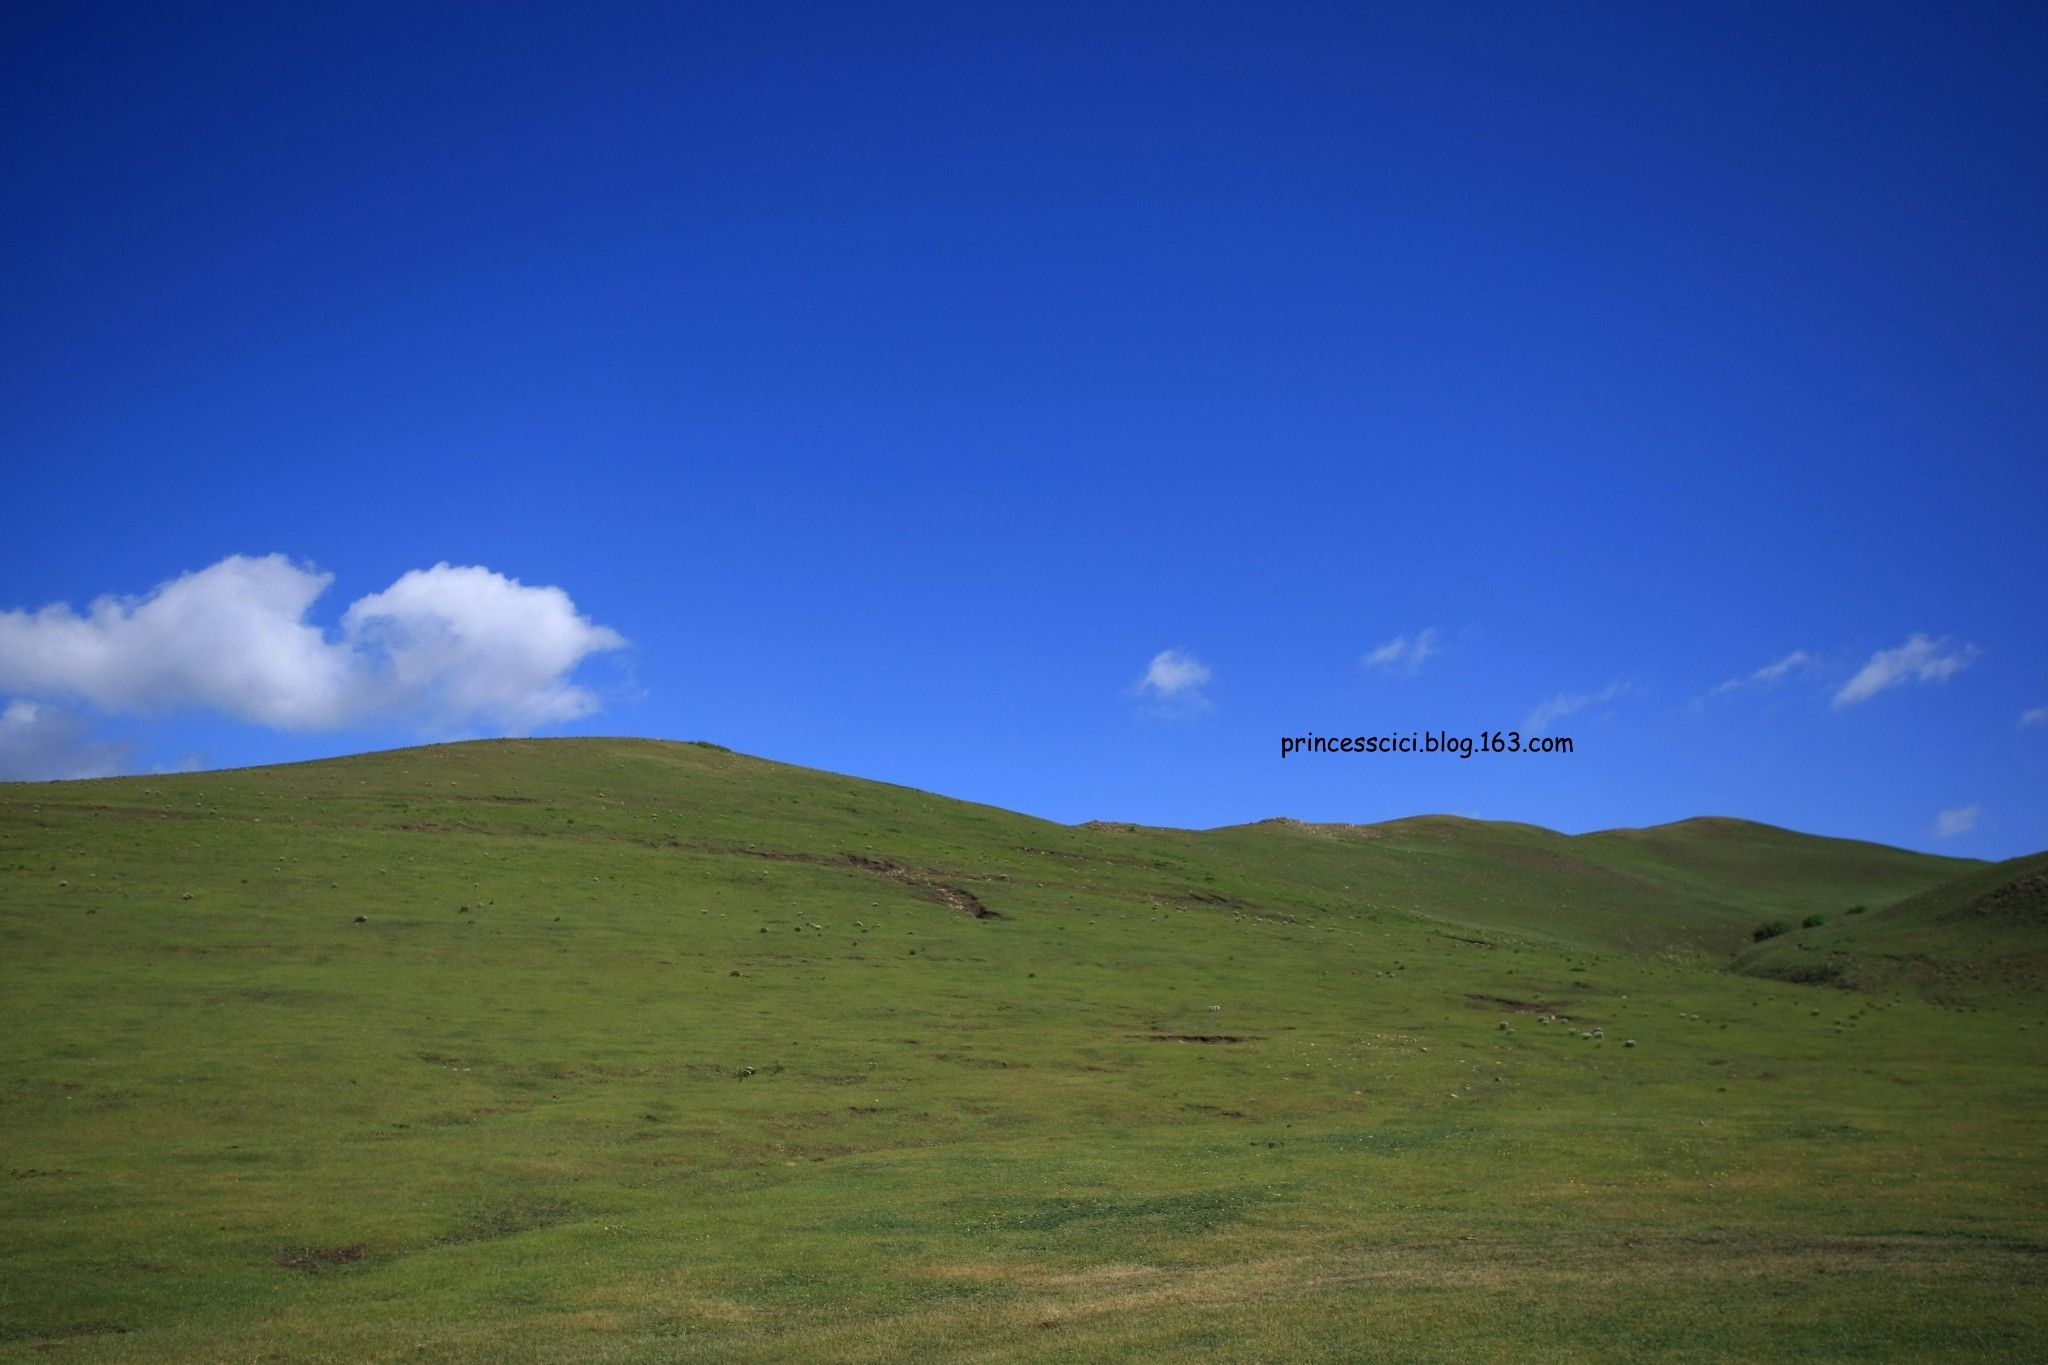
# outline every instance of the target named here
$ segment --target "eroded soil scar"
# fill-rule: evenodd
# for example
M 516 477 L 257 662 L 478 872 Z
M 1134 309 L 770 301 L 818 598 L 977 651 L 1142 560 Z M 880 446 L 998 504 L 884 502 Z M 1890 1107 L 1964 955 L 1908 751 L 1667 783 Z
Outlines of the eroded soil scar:
M 368 1255 L 368 1247 L 360 1243 L 333 1247 L 305 1247 L 279 1253 L 274 1259 L 277 1266 L 307 1274 L 312 1274 L 361 1261 Z
M 848 853 L 842 856 L 849 865 L 914 886 L 956 911 L 980 919 L 1001 919 L 1001 915 L 984 904 L 971 892 L 942 883 L 926 875 L 900 865 L 866 856 Z

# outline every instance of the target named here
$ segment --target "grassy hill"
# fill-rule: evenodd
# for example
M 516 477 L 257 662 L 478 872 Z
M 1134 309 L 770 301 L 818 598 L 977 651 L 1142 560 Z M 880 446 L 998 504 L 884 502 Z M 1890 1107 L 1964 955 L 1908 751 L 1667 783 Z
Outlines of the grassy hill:
M 1203 832 L 1056 823 L 687 744 L 562 740 L 441 746 L 282 768 L 0 788 L 0 1355 L 29 1359 L 1093 1359 L 1170 1354 L 1230 1358 L 2039 1358 L 2048 1353 L 2048 1170 L 2039 1141 L 2044 1002 L 2021 988 L 1961 1010 L 1911 995 L 1859 996 L 1725 970 L 1759 921 L 1842 911 L 1818 932 L 1914 934 L 1941 955 L 1947 889 L 2001 870 L 1722 820 L 1585 836 L 1438 818 L 1353 828 L 1274 823 Z M 2038 943 L 2038 914 L 1997 931 Z
M 1786 980 L 1835 985 L 1862 991 L 1911 991 L 1937 1000 L 1981 1002 L 1996 996 L 2023 1010 L 2048 986 L 2048 854 L 2038 854 L 1972 870 L 1895 904 L 1852 909 L 1760 943 L 1739 959 L 1741 970 Z
M 1857 842 L 1816 837 L 1745 821 L 1698 819 L 1652 828 L 1571 837 L 1529 825 L 1429 816 L 1366 826 L 1317 826 L 1282 820 L 1201 835 L 1202 847 L 1258 870 L 1266 883 L 1317 884 L 1324 893 L 1397 909 L 1413 915 L 1569 945 L 1719 959 L 1749 944 L 1757 924 L 1891 900 L 1938 884 L 1979 864 Z

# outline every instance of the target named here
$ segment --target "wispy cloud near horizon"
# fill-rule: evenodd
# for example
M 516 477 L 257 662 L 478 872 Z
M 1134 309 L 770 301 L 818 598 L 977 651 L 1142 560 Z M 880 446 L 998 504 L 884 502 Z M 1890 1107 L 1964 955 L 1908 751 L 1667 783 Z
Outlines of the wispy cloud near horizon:
M 1948 839 L 1972 832 L 1976 828 L 1982 813 L 1981 806 L 1973 803 L 1962 807 L 1944 810 L 1938 813 L 1933 824 L 1933 836 L 1938 839 Z
M 94 739 L 86 719 L 47 704 L 16 699 L 0 709 L 0 781 L 47 781 L 111 776 L 130 771 L 137 755 L 133 745 Z
M 1535 707 L 1524 722 L 1524 730 L 1539 734 L 1555 721 L 1595 706 L 1606 704 L 1628 693 L 1632 685 L 1626 682 L 1614 682 L 1597 692 L 1587 693 L 1559 693 Z
M 1957 645 L 1945 637 L 1938 640 L 1916 631 L 1900 646 L 1874 653 L 1860 671 L 1836 692 L 1831 705 L 1838 708 L 1863 702 L 1885 691 L 1913 682 L 1941 682 L 1968 667 L 1981 651 L 1968 643 Z
M 1795 649 L 1790 653 L 1747 674 L 1723 681 L 1708 692 L 1707 697 L 1719 696 L 1743 689 L 1774 684 L 1797 672 L 1807 669 L 1815 662 L 1814 656 L 1804 649 Z
M 1437 630 L 1432 627 L 1420 630 L 1413 636 L 1399 635 L 1367 653 L 1361 660 L 1361 666 L 1369 670 L 1414 676 L 1429 659 L 1441 653 Z

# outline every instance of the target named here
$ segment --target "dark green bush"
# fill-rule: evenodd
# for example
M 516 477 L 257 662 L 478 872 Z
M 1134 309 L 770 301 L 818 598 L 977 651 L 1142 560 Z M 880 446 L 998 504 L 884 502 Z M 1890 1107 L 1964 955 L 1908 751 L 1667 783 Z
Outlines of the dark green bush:
M 1787 921 L 1775 920 L 1759 924 L 1752 932 L 1752 942 L 1760 942 L 1790 932 L 1791 926 Z
M 1806 917 L 1802 922 L 1802 928 L 1812 928 L 1822 926 L 1826 921 L 1826 916 L 1819 914 L 1813 914 Z

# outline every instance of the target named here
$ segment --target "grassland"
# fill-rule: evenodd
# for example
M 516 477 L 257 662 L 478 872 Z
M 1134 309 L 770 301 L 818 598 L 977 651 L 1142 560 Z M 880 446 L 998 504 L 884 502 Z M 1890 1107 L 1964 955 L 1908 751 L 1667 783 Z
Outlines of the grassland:
M 1737 959 L 1741 970 L 1792 981 L 1836 985 L 1863 992 L 1910 991 L 1938 1001 L 2003 1006 L 2025 1017 L 2048 978 L 2048 854 L 2038 854 L 1974 870 L 1899 902 L 1874 908 L 1859 903 L 1834 916 L 1809 916 L 1796 930 L 1767 937 Z
M 458 744 L 273 769 L 0 788 L 0 1357 L 43 1360 L 1348 1359 L 2048 1359 L 2048 1177 L 2041 915 L 2025 901 L 2030 865 L 1992 867 L 1718 820 L 1588 836 L 1436 818 L 1357 828 L 1271 823 L 1198 833 L 1117 825 L 1069 826 L 695 746 L 600 740 Z M 1833 985 L 1772 978 L 1817 960 L 1838 961 Z M 1795 927 L 1752 947 L 1757 924 Z

